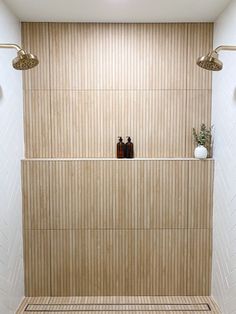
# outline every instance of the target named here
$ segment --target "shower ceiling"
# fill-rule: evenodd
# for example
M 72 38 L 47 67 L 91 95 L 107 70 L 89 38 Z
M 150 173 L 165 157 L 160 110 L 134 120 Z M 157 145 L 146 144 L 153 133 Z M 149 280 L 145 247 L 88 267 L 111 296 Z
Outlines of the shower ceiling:
M 231 0 L 59 0 L 42 0 L 38 1 L 32 0 L 5 0 L 14 13 L 23 21 L 66 22 L 158 22 L 207 22 L 214 21 Z

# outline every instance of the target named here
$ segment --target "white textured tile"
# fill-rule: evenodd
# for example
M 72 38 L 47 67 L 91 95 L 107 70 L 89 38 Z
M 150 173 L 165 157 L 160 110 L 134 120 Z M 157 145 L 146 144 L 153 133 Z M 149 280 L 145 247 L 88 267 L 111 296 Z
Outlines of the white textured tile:
M 236 81 L 235 77 L 236 69 L 236 52 L 220 52 L 220 58 L 224 62 L 224 67 L 222 71 L 213 75 L 213 102 L 212 115 L 215 128 L 214 155 L 215 161 L 214 213 L 214 228 L 213 267 L 212 292 L 214 297 L 221 307 L 222 313 L 227 314 L 236 314 Z M 224 44 L 229 44 L 236 45 L 236 0 L 232 0 L 230 4 L 217 20 L 215 24 L 214 43 L 214 47 Z
M 21 190 L 20 167 L 20 160 L 23 154 L 23 125 L 22 110 L 23 106 L 22 91 L 22 79 L 21 72 L 17 72 L 12 68 L 11 61 L 16 55 L 16 51 L 7 49 L 0 49 L 0 314 L 13 314 L 18 306 L 24 294 L 23 287 L 23 271 L 21 217 Z M 0 42 L 7 42 L 20 43 L 20 24 L 18 20 L 8 9 L 5 5 L 2 0 L 0 0 Z

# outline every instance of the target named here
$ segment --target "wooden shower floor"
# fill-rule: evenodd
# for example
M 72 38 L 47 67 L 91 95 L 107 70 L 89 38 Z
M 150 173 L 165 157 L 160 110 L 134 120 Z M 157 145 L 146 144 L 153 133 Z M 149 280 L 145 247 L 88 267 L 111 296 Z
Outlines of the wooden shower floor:
M 29 297 L 25 298 L 16 313 L 19 314 L 38 314 L 43 313 L 47 314 L 52 313 L 56 314 L 91 313 L 129 313 L 144 313 L 148 314 L 153 313 L 174 313 L 180 313 L 184 314 L 197 313 L 220 313 L 219 309 L 214 301 L 211 297 L 197 296 L 199 297 L 150 297 L 146 296 L 130 297 L 120 297 L 116 296 L 114 297 Z

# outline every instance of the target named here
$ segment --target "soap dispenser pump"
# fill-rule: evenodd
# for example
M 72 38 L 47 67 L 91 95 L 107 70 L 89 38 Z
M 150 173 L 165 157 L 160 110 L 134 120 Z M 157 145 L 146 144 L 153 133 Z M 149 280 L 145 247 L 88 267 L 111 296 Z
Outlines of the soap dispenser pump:
M 125 158 L 125 150 L 126 146 L 123 141 L 123 138 L 120 136 L 118 137 L 119 141 L 117 144 L 117 158 Z
M 133 143 L 131 141 L 131 137 L 127 136 L 127 143 L 125 144 L 126 146 L 126 158 L 134 158 L 134 152 Z

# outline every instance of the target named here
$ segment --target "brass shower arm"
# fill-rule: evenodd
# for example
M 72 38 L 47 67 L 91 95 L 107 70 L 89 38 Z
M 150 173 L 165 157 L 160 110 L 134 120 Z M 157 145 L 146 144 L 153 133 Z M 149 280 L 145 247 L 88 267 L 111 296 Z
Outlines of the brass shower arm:
M 18 52 L 22 50 L 22 48 L 16 44 L 2 43 L 0 43 L 0 48 L 12 48 L 17 50 Z
M 215 49 L 213 50 L 217 53 L 222 50 L 232 51 L 236 51 L 236 46 L 232 46 L 223 45 L 219 46 Z

